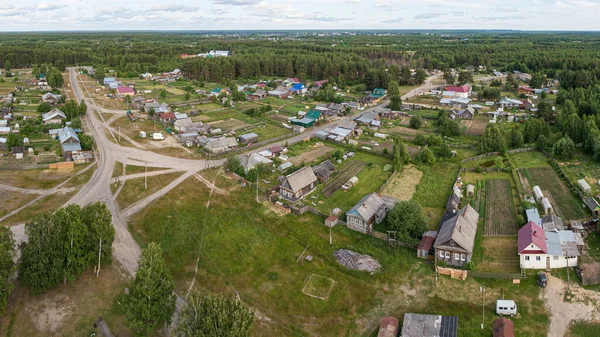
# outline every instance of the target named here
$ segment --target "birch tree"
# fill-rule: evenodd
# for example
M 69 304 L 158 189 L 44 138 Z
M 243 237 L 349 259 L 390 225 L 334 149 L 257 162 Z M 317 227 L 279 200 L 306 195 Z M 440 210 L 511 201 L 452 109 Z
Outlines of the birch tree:
M 176 297 L 174 293 L 174 283 L 173 278 L 165 263 L 160 246 L 155 243 L 150 243 L 142 253 L 136 275 L 125 302 L 126 311 L 125 324 L 134 331 L 137 336 L 146 336 L 150 335 L 160 326 L 165 323 L 170 323 L 171 318 L 175 310 Z
M 7 304 L 8 299 L 14 287 L 13 283 L 9 281 L 15 270 L 15 264 L 13 259 L 15 254 L 15 243 L 13 235 L 10 229 L 0 225 L 0 315 L 3 314 Z
M 87 267 L 86 252 L 87 245 L 86 244 L 87 228 L 83 225 L 81 217 L 81 208 L 76 204 L 71 204 L 66 207 L 60 209 L 55 213 L 54 218 L 56 229 L 58 233 L 58 239 L 64 261 L 63 274 L 63 283 L 71 282 Z
M 82 218 L 83 222 L 87 227 L 88 236 L 87 240 L 89 247 L 89 263 L 95 265 L 94 270 L 98 278 L 102 264 L 110 264 L 112 261 L 112 244 L 114 240 L 115 231 L 112 222 L 112 216 L 110 211 L 106 205 L 100 202 L 98 202 L 85 206 L 82 210 Z

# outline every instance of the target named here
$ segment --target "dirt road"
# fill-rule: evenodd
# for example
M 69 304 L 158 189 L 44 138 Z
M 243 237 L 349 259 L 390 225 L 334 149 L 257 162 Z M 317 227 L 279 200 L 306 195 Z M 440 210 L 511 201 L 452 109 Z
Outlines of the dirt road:
M 568 285 L 562 280 L 550 275 L 548 278 L 548 284 L 543 294 L 546 305 L 550 313 L 550 324 L 548 337 L 563 337 L 572 321 L 587 321 L 591 320 L 596 321 L 600 320 L 600 310 L 596 303 L 600 303 L 600 293 L 593 291 L 584 289 L 575 284 L 570 286 L 574 297 L 568 302 L 564 302 L 564 295 Z

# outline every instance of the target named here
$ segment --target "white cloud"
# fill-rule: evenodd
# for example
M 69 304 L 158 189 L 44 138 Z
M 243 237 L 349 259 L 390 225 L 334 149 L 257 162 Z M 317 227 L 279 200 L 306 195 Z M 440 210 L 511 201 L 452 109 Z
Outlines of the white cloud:
M 374 7 L 378 8 L 382 8 L 387 9 L 394 8 L 395 6 L 391 1 L 387 0 L 380 0 L 375 3 Z
M 355 4 L 357 4 L 361 2 L 361 0 L 345 0 L 346 3 Z
M 418 20 L 425 20 L 438 18 L 444 15 L 443 13 L 423 13 L 419 14 L 416 14 L 414 18 Z
M 261 0 L 211 0 L 216 4 L 224 5 L 237 6 L 244 6 L 255 5 L 261 2 Z
M 55 4 L 47 3 L 40 3 L 34 7 L 35 10 L 42 11 L 50 11 L 67 7 L 66 5 Z
M 567 4 L 560 1 L 556 1 L 554 5 L 555 7 L 566 8 L 570 8 L 571 6 Z

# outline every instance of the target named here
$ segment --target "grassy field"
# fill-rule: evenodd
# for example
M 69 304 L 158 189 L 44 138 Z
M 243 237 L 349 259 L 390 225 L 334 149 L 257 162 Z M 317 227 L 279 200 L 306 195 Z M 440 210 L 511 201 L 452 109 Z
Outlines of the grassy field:
M 571 160 L 560 164 L 568 179 L 577 186 L 577 181 L 581 179 L 585 179 L 591 187 L 592 191 L 591 195 L 596 195 L 600 193 L 600 186 L 598 182 L 600 178 L 600 164 L 588 155 L 578 152 L 575 157 Z
M 510 159 L 514 165 L 518 168 L 532 168 L 544 166 L 548 166 L 548 158 L 542 153 L 538 151 L 526 151 L 528 152 L 523 152 L 515 154 L 510 154 Z
M 421 180 L 424 173 L 412 165 L 408 165 L 399 173 L 395 173 L 393 178 L 389 182 L 380 194 L 393 197 L 400 201 L 411 199 L 416 191 L 417 186 Z
M 289 336 L 295 334 L 283 329 L 281 324 L 301 335 L 306 335 L 304 328 L 323 336 L 370 336 L 376 331 L 381 315 L 393 315 L 400 318 L 407 312 L 430 313 L 459 316 L 459 336 L 479 336 L 481 317 L 472 314 L 481 310 L 480 281 L 473 279 L 462 281 L 441 277 L 435 287 L 432 268 L 416 258 L 413 250 L 400 248 L 395 255 L 388 255 L 386 243 L 337 226 L 333 230 L 333 246 L 328 243 L 328 230 L 321 225 L 323 220 L 308 213 L 300 217 L 291 215 L 281 216 L 275 215 L 253 201 L 254 195 L 250 189 L 243 189 L 227 178 L 219 177 L 216 182 L 218 186 L 229 191 L 229 195 L 213 195 L 210 211 L 204 208 L 208 194 L 205 186 L 191 179 L 185 182 L 134 217 L 130 224 L 132 232 L 142 246 L 151 241 L 156 241 L 163 247 L 168 265 L 175 275 L 178 290 L 186 290 L 193 277 L 197 257 L 200 256 L 196 283 L 212 291 L 231 293 L 234 289 L 238 291 L 243 301 L 259 308 L 264 318 L 258 318 L 252 336 Z M 506 297 L 519 299 L 520 313 L 515 319 L 516 330 L 527 336 L 545 336 L 548 324 L 547 314 L 534 279 L 530 277 L 517 286 L 508 281 L 484 281 L 488 291 L 484 302 L 487 314 L 484 334 L 490 335 L 495 301 L 504 289 Z M 372 275 L 347 270 L 336 263 L 332 253 L 342 247 L 373 256 L 382 264 L 382 270 Z M 327 300 L 315 299 L 302 293 L 307 277 L 314 274 L 329 278 L 336 282 Z M 314 257 L 313 262 L 295 262 L 308 244 L 306 252 Z
M 321 184 L 317 189 L 318 198 L 315 207 L 323 212 L 327 214 L 335 208 L 339 208 L 345 212 L 351 208 L 361 199 L 368 194 L 378 191 L 391 175 L 391 172 L 385 172 L 383 169 L 384 165 L 390 163 L 388 159 L 381 157 L 372 156 L 367 154 L 357 153 L 356 160 L 364 161 L 370 163 L 356 176 L 359 180 L 357 184 L 347 191 L 340 189 L 333 193 L 329 198 L 325 199 L 320 193 L 324 185 Z M 337 170 L 339 171 L 343 170 L 343 165 Z M 344 164 L 348 165 L 349 161 Z
M 168 173 L 163 175 L 159 175 L 147 177 L 148 188 L 145 190 L 145 178 L 137 178 L 126 180 L 122 189 L 115 200 L 120 209 L 124 209 L 136 202 L 156 192 L 167 185 L 173 180 L 182 175 L 181 171 L 174 173 Z
M 600 331 L 600 323 L 580 322 L 573 322 L 569 330 L 567 333 L 566 337 L 595 337 L 599 335 Z
M 276 126 L 270 123 L 265 123 L 264 125 L 255 127 L 250 131 L 256 133 L 259 137 L 259 141 L 262 141 L 282 136 L 291 133 L 292 131 L 282 127 Z
M 515 273 L 520 271 L 519 258 L 516 254 L 517 248 L 517 236 L 508 236 L 504 237 L 483 237 L 481 244 L 483 248 L 483 259 L 482 259 L 476 263 L 476 270 L 487 272 L 498 272 Z

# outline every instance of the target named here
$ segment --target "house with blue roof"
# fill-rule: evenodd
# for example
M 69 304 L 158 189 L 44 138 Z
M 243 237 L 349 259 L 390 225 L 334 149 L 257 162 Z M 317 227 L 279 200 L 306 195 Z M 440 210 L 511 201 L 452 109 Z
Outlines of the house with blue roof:
M 295 84 L 289 89 L 292 94 L 305 94 L 307 91 L 307 89 L 305 85 L 301 83 L 296 83 L 298 84 Z
M 105 77 L 103 81 L 104 86 L 105 85 L 108 85 L 110 83 L 115 83 L 117 82 L 115 78 L 109 77 Z
M 70 158 L 73 154 L 78 153 L 82 151 L 81 144 L 76 132 L 71 127 L 67 126 L 59 131 L 57 135 L 61 145 L 63 156 L 66 159 Z

